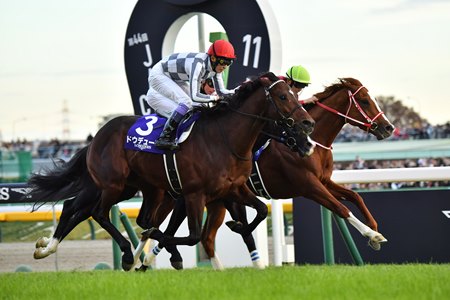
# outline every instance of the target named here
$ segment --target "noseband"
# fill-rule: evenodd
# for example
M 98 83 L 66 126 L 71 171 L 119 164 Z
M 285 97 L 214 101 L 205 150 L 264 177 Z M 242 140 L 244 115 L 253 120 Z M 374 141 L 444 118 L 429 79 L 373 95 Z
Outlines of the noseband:
M 290 128 L 295 127 L 295 120 L 291 116 L 299 109 L 303 109 L 303 107 L 299 104 L 286 116 L 282 113 L 270 94 L 270 90 L 279 83 L 285 83 L 281 79 L 274 82 L 268 87 L 264 87 L 266 98 L 275 108 L 277 112 L 282 118 L 279 120 L 275 120 L 257 115 L 246 113 L 230 107 L 228 108 L 231 110 L 242 115 L 267 122 L 274 122 L 279 125 L 284 125 Z
M 344 117 L 346 123 L 348 123 L 348 120 L 352 120 L 354 122 L 362 125 L 367 127 L 367 131 L 372 130 L 377 130 L 378 124 L 374 121 L 384 114 L 381 110 L 374 118 L 370 118 L 359 105 L 354 96 L 365 86 L 360 86 L 353 94 L 349 89 L 348 91 L 349 101 L 349 105 L 345 114 L 342 113 L 318 101 L 317 100 L 316 104 L 323 108 L 340 116 Z M 348 116 L 350 110 L 352 106 L 352 103 L 365 119 L 366 119 L 367 123 L 358 120 Z
M 265 91 L 266 97 L 275 108 L 277 112 L 281 117 L 281 120 L 276 120 L 275 122 L 279 125 L 284 125 L 290 128 L 294 127 L 295 123 L 294 119 L 291 117 L 298 109 L 302 109 L 302 106 L 300 105 L 297 106 L 286 116 L 282 113 L 273 99 L 270 93 L 270 91 L 273 87 L 279 83 L 283 82 L 284 84 L 284 81 L 280 79 L 271 84 L 269 87 L 265 88 Z M 269 119 L 268 121 L 274 121 Z

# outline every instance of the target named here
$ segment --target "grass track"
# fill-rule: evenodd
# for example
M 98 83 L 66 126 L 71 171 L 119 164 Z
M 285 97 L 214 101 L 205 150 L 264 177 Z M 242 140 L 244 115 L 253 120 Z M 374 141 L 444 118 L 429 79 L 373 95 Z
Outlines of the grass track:
M 341 265 L 329 266 L 313 266 L 271 267 L 264 270 L 257 270 L 250 268 L 236 268 L 220 272 L 205 268 L 190 269 L 181 271 L 167 270 L 149 271 L 145 273 L 110 271 L 19 273 L 0 273 L 0 299 L 234 299 L 404 299 L 450 299 L 450 264 L 410 264 L 408 265 L 367 265 L 362 267 Z

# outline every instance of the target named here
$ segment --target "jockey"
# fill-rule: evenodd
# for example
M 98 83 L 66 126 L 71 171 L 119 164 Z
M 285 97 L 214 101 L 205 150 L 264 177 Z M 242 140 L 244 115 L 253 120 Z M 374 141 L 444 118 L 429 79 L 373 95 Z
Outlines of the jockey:
M 286 76 L 278 76 L 282 79 L 291 87 L 291 89 L 298 98 L 305 87 L 307 87 L 310 83 L 310 76 L 308 71 L 301 65 L 296 65 L 298 66 L 293 66 L 286 71 Z M 315 103 L 318 99 L 314 96 L 303 100 L 299 100 L 300 104 Z
M 176 53 L 164 58 L 156 64 L 149 72 L 149 89 L 147 93 L 147 101 L 150 107 L 155 110 L 158 114 L 168 118 L 160 137 L 156 140 L 155 145 L 161 149 L 166 149 L 174 150 L 179 147 L 175 142 L 175 135 L 178 125 L 186 113 L 197 103 L 201 103 L 205 104 L 217 101 L 221 99 L 226 95 L 233 94 L 235 91 L 226 89 L 223 82 L 222 73 L 227 67 L 231 65 L 236 57 L 232 44 L 224 40 L 217 40 L 210 47 L 207 53 Z M 208 95 L 200 91 L 202 81 L 211 78 L 217 94 Z
M 213 95 L 217 95 L 217 93 L 215 93 L 215 90 L 213 81 L 211 78 L 207 78 L 207 79 L 202 81 L 200 92 L 204 94 L 210 95 L 215 94 Z

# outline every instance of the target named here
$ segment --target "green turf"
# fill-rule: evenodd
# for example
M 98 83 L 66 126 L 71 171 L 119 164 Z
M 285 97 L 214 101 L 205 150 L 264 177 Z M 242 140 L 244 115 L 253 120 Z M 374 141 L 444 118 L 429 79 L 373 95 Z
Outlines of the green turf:
M 262 270 L 247 268 L 228 269 L 223 272 L 200 268 L 180 271 L 168 270 L 149 271 L 145 273 L 114 271 L 22 273 L 0 273 L 0 299 L 206 299 L 368 299 L 450 299 L 450 264 L 439 265 L 411 264 L 408 265 L 367 265 L 362 267 L 341 265 L 329 266 L 305 266 L 273 267 Z

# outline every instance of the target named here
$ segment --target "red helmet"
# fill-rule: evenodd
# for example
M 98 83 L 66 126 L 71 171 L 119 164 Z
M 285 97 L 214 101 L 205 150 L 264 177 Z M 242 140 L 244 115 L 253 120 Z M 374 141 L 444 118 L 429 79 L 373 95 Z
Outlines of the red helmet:
M 236 57 L 235 53 L 234 48 L 231 43 L 225 40 L 216 40 L 210 47 L 207 52 L 210 56 L 213 55 L 217 57 L 229 58 L 230 59 L 235 59 Z

